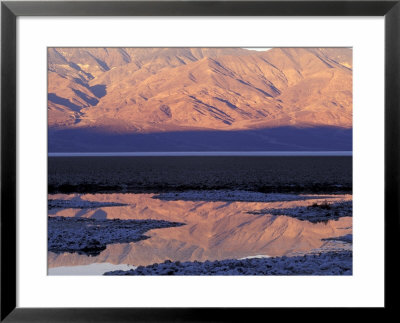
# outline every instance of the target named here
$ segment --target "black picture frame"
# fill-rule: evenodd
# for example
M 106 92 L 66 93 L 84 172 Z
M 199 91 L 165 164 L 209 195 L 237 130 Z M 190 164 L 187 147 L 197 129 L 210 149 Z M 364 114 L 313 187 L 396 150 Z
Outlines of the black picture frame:
M 80 1 L 68 2 L 50 1 L 5 1 L 1 3 L 1 321 L 10 322 L 83 322 L 87 321 L 106 322 L 147 322 L 226 321 L 236 321 L 245 315 L 254 318 L 266 309 L 218 308 L 85 308 L 78 309 L 66 308 L 16 308 L 17 291 L 16 278 L 16 184 L 16 136 L 17 132 L 16 117 L 16 19 L 20 16 L 384 16 L 385 22 L 385 305 L 384 310 L 395 309 L 397 301 L 393 293 L 399 281 L 394 262 L 398 252 L 395 238 L 399 236 L 400 221 L 399 212 L 400 147 L 399 143 L 400 107 L 400 0 L 388 1 L 380 1 L 94 1 Z

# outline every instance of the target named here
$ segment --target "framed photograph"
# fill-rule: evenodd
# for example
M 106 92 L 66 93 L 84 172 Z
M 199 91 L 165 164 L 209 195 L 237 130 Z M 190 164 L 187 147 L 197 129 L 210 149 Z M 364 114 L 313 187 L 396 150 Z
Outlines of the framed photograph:
M 400 5 L 398 1 L 143 1 L 38 2 L 4 1 L 1 6 L 1 139 L 1 321 L 11 322 L 35 320 L 60 322 L 107 321 L 210 321 L 236 321 L 239 314 L 252 315 L 259 311 L 274 308 L 392 308 L 395 304 L 389 293 L 397 281 L 393 257 L 399 226 L 398 182 L 399 154 L 399 110 Z

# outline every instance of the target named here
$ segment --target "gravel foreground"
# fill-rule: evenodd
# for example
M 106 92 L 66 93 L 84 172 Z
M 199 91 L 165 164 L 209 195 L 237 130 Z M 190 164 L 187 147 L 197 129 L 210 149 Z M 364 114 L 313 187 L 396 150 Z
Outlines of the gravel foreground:
M 59 253 L 68 252 L 72 253 L 85 254 L 89 256 L 97 256 L 104 250 L 108 244 L 119 243 L 136 242 L 149 238 L 143 234 L 152 229 L 174 227 L 184 225 L 184 223 L 172 222 L 161 220 L 121 220 L 117 219 L 109 220 L 99 220 L 83 218 L 48 217 L 48 250 L 55 253 Z
M 336 251 L 330 252 L 290 257 L 257 258 L 238 260 L 234 259 L 218 261 L 192 262 L 172 262 L 168 260 L 160 264 L 154 264 L 146 267 L 140 266 L 134 270 L 124 271 L 119 270 L 115 271 L 107 272 L 103 275 L 192 275 L 196 276 L 201 275 L 295 275 L 299 276 L 306 275 L 352 275 L 352 251 Z
M 195 190 L 245 190 L 264 193 L 294 193 L 311 194 L 352 193 L 352 156 L 343 156 L 319 157 L 315 156 L 285 157 L 244 157 L 48 157 L 48 193 L 156 193 Z
M 128 205 L 123 203 L 107 202 L 95 202 L 83 200 L 78 196 L 74 198 L 69 200 L 61 199 L 48 199 L 48 209 L 61 209 L 70 208 L 85 209 L 105 207 L 118 206 L 124 206 Z
M 292 217 L 298 219 L 302 221 L 308 221 L 312 223 L 325 222 L 331 220 L 337 220 L 342 217 L 352 217 L 352 201 L 346 201 L 333 203 L 329 204 L 325 201 L 321 203 L 315 203 L 311 205 L 307 206 L 303 206 L 288 208 L 279 208 L 277 209 L 273 208 L 260 210 L 256 211 L 251 211 L 247 213 L 252 214 L 269 214 L 278 216 L 282 215 Z
M 312 199 L 325 199 L 325 200 L 336 197 L 333 195 L 315 195 L 293 194 L 271 193 L 265 193 L 241 190 L 205 190 L 201 191 L 195 190 L 189 190 L 182 192 L 167 192 L 158 194 L 153 197 L 154 199 L 158 199 L 166 201 L 209 201 L 216 202 L 214 201 L 237 202 L 273 202 L 296 201 L 300 201 Z

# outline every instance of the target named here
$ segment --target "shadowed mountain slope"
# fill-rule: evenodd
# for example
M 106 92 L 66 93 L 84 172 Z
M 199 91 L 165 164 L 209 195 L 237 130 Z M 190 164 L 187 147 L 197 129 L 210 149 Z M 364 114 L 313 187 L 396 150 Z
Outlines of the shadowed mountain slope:
M 98 132 L 94 129 L 87 128 L 56 130 L 49 130 L 49 152 L 122 152 L 126 151 L 135 152 L 167 151 L 171 152 L 178 151 L 306 151 L 352 151 L 352 129 L 329 127 L 296 128 L 292 127 L 279 127 L 277 128 L 267 128 L 251 130 L 231 131 L 198 131 L 147 133 L 108 133 Z
M 236 48 L 48 48 L 48 105 L 49 145 L 50 151 L 79 151 L 79 145 L 85 149 L 86 137 L 81 137 L 82 146 L 69 137 L 98 134 L 100 152 L 106 150 L 100 143 L 103 137 L 125 138 L 139 134 L 144 135 L 135 138 L 161 138 L 170 138 L 169 134 L 183 132 L 200 133 L 207 130 L 206 138 L 215 133 L 217 142 L 229 132 L 241 134 L 238 142 L 244 142 L 250 138 L 247 134 L 255 131 L 260 134 L 256 142 L 267 132 L 269 137 L 253 149 L 259 150 L 322 149 L 330 150 L 330 144 L 314 145 L 312 140 L 307 144 L 294 142 L 293 133 L 310 133 L 309 128 L 328 129 L 317 134 L 316 141 L 325 136 L 333 129 L 335 133 L 347 133 L 342 139 L 346 141 L 347 147 L 351 146 L 351 136 L 344 130 L 352 128 L 352 50 L 347 48 L 276 48 L 262 52 Z M 298 129 L 289 132 L 285 139 L 279 137 L 277 149 L 271 146 L 271 135 L 275 129 Z M 129 140 L 119 148 L 128 151 L 144 151 Z M 166 140 L 166 150 L 181 150 L 178 146 Z M 209 144 L 189 150 L 214 150 Z M 202 143 L 200 135 L 192 141 L 194 145 Z M 222 147 L 226 146 L 226 142 L 221 141 Z M 242 150 L 244 146 L 239 145 L 237 149 Z M 277 141 L 274 133 L 272 141 Z

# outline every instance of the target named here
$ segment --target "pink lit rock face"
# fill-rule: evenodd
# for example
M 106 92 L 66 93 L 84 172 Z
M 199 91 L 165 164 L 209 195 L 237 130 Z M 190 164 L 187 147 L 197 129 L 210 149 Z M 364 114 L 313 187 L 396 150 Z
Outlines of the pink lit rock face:
M 352 128 L 352 50 L 348 48 L 276 48 L 262 52 L 236 48 L 48 48 L 48 126 L 64 129 L 94 128 L 113 133 L 139 133 L 194 130 L 240 130 L 286 126 L 331 126 Z
M 317 195 L 304 200 L 269 202 L 176 201 L 167 201 L 153 198 L 155 194 L 79 194 L 80 199 L 94 202 L 128 204 L 124 206 L 108 206 L 90 209 L 49 209 L 49 216 L 84 217 L 103 219 L 150 219 L 183 222 L 185 226 L 150 230 L 144 234 L 151 238 L 139 242 L 109 245 L 100 255 L 93 257 L 69 253 L 57 254 L 48 252 L 48 264 L 50 268 L 62 266 L 74 266 L 98 263 L 127 264 L 137 266 L 163 262 L 168 259 L 174 261 L 199 261 L 249 257 L 261 255 L 268 256 L 277 256 L 288 255 L 298 252 L 306 252 L 329 245 L 332 241 L 324 241 L 320 239 L 343 236 L 352 233 L 352 217 L 347 217 L 316 223 L 299 220 L 290 216 L 263 214 L 248 214 L 251 212 L 268 209 L 285 209 L 303 206 L 308 206 L 325 201 L 329 204 L 352 200 L 352 195 L 333 195 L 321 200 Z M 77 198 L 77 195 L 50 194 L 48 199 L 68 199 Z

